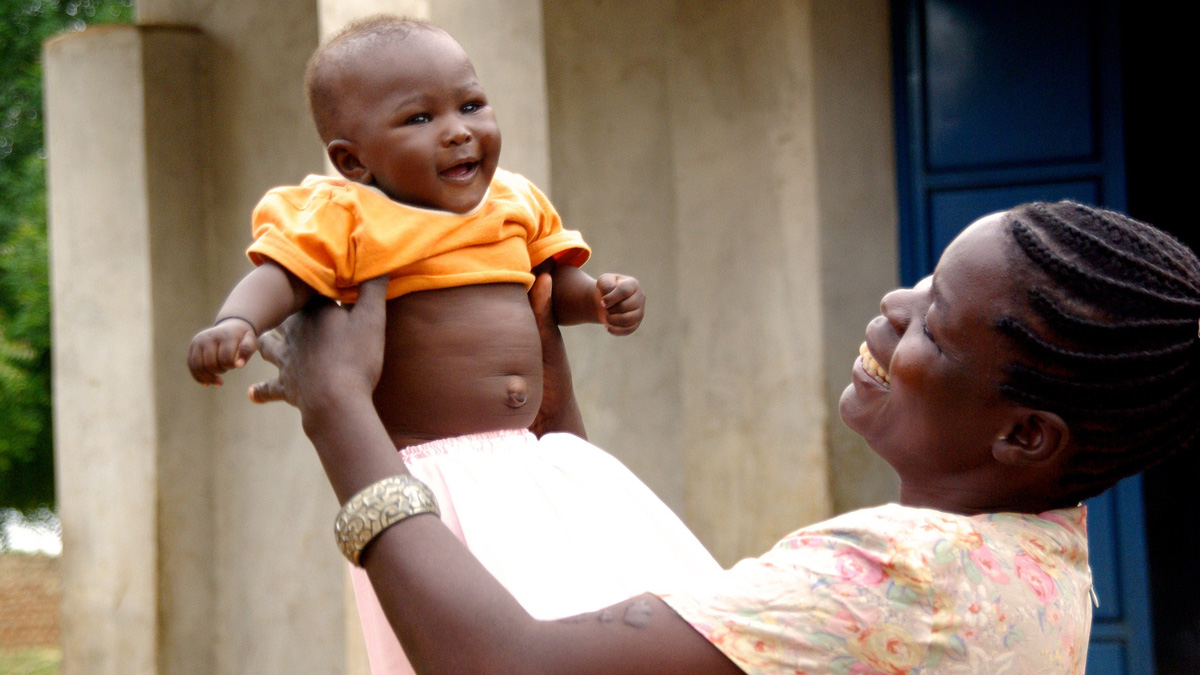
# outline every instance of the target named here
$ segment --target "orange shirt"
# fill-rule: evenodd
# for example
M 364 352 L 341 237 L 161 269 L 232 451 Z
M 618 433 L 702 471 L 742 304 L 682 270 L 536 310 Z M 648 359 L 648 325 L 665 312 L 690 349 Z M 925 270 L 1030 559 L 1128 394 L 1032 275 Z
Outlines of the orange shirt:
M 484 201 L 467 215 L 411 206 L 392 200 L 378 189 L 341 178 L 310 175 L 300 185 L 276 188 L 267 193 L 253 212 L 254 241 L 247 254 L 257 266 L 269 258 L 287 269 L 318 292 L 341 302 L 355 302 L 359 283 L 387 273 L 390 278 L 387 295 L 389 299 L 415 291 L 497 282 L 523 283 L 527 289 L 534 283 L 531 268 L 552 257 L 559 263 L 580 266 L 590 257 L 590 249 L 577 231 L 563 229 L 559 215 L 542 192 L 522 176 L 498 169 Z

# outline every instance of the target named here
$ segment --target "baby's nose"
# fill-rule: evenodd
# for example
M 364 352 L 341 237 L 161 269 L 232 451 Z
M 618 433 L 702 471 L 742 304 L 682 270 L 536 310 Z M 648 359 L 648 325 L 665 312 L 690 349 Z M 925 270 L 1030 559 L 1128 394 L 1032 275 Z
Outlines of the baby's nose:
M 471 134 L 470 130 L 466 125 L 460 124 L 453 124 L 446 129 L 445 141 L 447 145 L 460 145 L 471 140 Z

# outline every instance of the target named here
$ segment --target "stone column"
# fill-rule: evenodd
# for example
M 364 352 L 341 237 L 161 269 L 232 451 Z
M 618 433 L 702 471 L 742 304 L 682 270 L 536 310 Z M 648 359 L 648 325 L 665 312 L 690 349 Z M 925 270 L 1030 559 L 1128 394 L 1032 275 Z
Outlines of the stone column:
M 825 517 L 830 511 L 826 457 L 827 408 L 824 393 L 821 233 L 817 193 L 811 11 L 809 3 L 781 0 L 766 2 L 557 2 L 547 4 L 555 199 L 569 222 L 583 230 L 596 249 L 596 270 L 624 270 L 641 277 L 648 293 L 647 319 L 635 337 L 619 341 L 587 331 L 571 336 L 572 354 L 594 440 L 620 456 L 659 491 L 724 563 L 759 552 L 793 527 Z
M 191 326 L 204 324 L 204 229 L 196 198 L 203 184 L 200 161 L 203 136 L 202 71 L 204 40 L 196 31 L 112 26 L 50 41 L 45 52 L 53 318 L 58 502 L 63 523 L 63 641 L 65 673 L 212 672 L 213 619 L 212 406 L 202 390 L 188 382 L 180 357 Z
M 853 2 L 812 2 L 814 71 L 818 204 L 822 226 L 822 303 L 826 316 L 823 346 L 827 381 L 826 394 L 830 416 L 830 487 L 836 513 L 876 505 L 898 498 L 898 478 L 888 465 L 866 446 L 862 438 L 847 428 L 837 415 L 838 399 L 849 381 L 851 367 L 864 336 L 866 323 L 878 314 L 881 296 L 898 284 L 898 223 L 893 125 L 889 3 L 885 0 L 857 0 Z
M 887 2 L 826 3 L 797 0 L 644 3 L 633 0 L 557 0 L 545 6 L 555 202 L 569 224 L 582 230 L 595 249 L 593 271 L 620 270 L 639 276 L 648 293 L 647 317 L 637 335 L 619 340 L 581 328 L 567 333 L 590 436 L 622 459 L 676 509 L 724 563 L 759 553 L 783 533 L 842 509 L 877 502 L 894 492 L 894 477 L 839 420 L 835 410 L 866 321 L 877 312 L 878 298 L 895 280 L 895 218 Z
M 792 529 L 830 514 L 825 442 L 828 413 L 823 394 L 825 377 L 821 341 L 825 320 L 821 299 L 821 229 L 817 199 L 812 47 L 813 29 L 807 1 L 773 0 L 719 3 L 684 2 L 679 5 L 670 91 L 680 248 L 678 301 L 684 309 L 687 332 L 681 345 L 684 437 L 688 483 L 687 512 L 695 527 L 723 563 L 759 553 Z

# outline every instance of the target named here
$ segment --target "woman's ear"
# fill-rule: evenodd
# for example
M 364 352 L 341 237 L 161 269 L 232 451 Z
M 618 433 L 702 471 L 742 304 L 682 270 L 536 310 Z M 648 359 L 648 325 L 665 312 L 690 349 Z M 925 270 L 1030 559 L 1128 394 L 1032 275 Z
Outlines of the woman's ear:
M 1059 457 L 1062 451 L 1067 448 L 1070 438 L 1068 426 L 1060 416 L 1051 412 L 1019 407 L 1015 412 L 1012 422 L 1007 426 L 1007 432 L 999 436 L 993 443 L 993 455 L 1000 463 L 1013 466 L 1029 466 L 1048 463 Z
M 359 158 L 357 146 L 352 142 L 342 139 L 336 139 L 327 144 L 327 153 L 332 163 L 339 173 L 349 180 L 360 183 L 369 184 L 372 179 L 371 173 L 362 163 Z

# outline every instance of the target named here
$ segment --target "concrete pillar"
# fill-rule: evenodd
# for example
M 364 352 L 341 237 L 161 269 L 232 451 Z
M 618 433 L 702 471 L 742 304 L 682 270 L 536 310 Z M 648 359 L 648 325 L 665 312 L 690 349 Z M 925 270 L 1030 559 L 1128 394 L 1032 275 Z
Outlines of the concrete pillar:
M 880 297 L 898 284 L 898 225 L 892 104 L 889 4 L 886 0 L 857 0 L 853 2 L 812 2 L 818 206 L 822 232 L 822 302 L 825 320 L 823 345 L 827 381 L 826 398 L 831 417 L 829 438 L 831 490 L 836 513 L 897 500 L 899 482 L 893 470 L 839 420 L 836 403 L 849 381 L 850 368 L 864 335 L 866 323 L 878 314 Z
M 86 31 L 48 43 L 45 54 L 52 272 L 58 502 L 63 523 L 63 670 L 68 673 L 212 672 L 213 610 L 210 400 L 185 380 L 180 351 L 191 326 L 203 323 L 204 273 L 202 212 L 192 207 L 203 183 L 200 162 L 204 107 L 201 102 L 204 41 L 196 31 L 115 26 Z
M 245 386 L 270 374 L 260 361 L 228 378 L 224 389 L 204 390 L 190 380 L 183 363 L 190 335 L 208 323 L 227 290 L 250 267 L 242 252 L 249 240 L 248 213 L 264 189 L 321 168 L 321 157 L 298 84 L 304 62 L 317 41 L 315 7 L 229 2 L 194 11 L 206 39 L 184 30 L 114 27 L 71 36 L 47 47 L 47 84 L 55 322 L 57 430 L 65 547 L 64 659 L 68 672 L 337 673 L 345 671 L 344 565 L 331 543 L 330 524 L 336 505 L 293 411 L 284 406 L 258 408 L 246 402 Z M 162 3 L 141 6 L 161 23 L 174 17 Z
M 637 274 L 648 290 L 648 317 L 636 337 L 619 341 L 600 335 L 571 335 L 572 355 L 592 437 L 629 464 L 678 510 L 723 563 L 760 552 L 792 528 L 827 516 L 830 508 L 826 459 L 826 422 L 820 224 L 817 196 L 811 9 L 809 3 L 783 0 L 770 2 L 664 3 L 559 1 L 547 4 L 555 200 L 569 222 L 583 230 L 597 251 L 594 271 L 613 269 Z
M 724 562 L 760 552 L 780 535 L 839 510 L 880 502 L 894 494 L 894 475 L 839 420 L 836 408 L 867 319 L 876 314 L 880 295 L 895 282 L 895 206 L 890 107 L 890 62 L 886 2 L 827 3 L 802 1 L 645 3 L 632 0 L 548 0 L 545 5 L 555 203 L 571 226 L 581 229 L 595 248 L 592 271 L 623 270 L 639 277 L 648 293 L 647 319 L 634 337 L 618 340 L 581 328 L 567 333 L 578 387 L 592 440 L 618 455 L 675 508 Z
M 813 29 L 807 1 L 748 1 L 720 3 L 680 2 L 670 85 L 679 243 L 679 299 L 688 330 L 681 344 L 684 439 L 688 483 L 687 514 L 722 563 L 763 551 L 789 530 L 829 515 L 830 503 L 827 482 L 825 380 L 821 338 L 825 320 L 821 303 L 821 231 L 817 201 L 812 52 Z
M 669 39 L 675 29 L 672 3 L 559 1 L 545 3 L 547 69 L 550 91 L 552 198 L 568 227 L 579 229 L 594 250 L 586 269 L 595 274 L 611 271 L 637 276 L 647 295 L 647 315 L 636 334 L 618 339 L 590 325 L 565 330 L 577 389 L 591 441 L 619 457 L 682 517 L 685 513 L 686 476 L 683 446 L 680 344 L 685 333 L 689 302 L 679 296 L 678 239 L 668 73 L 670 64 Z

